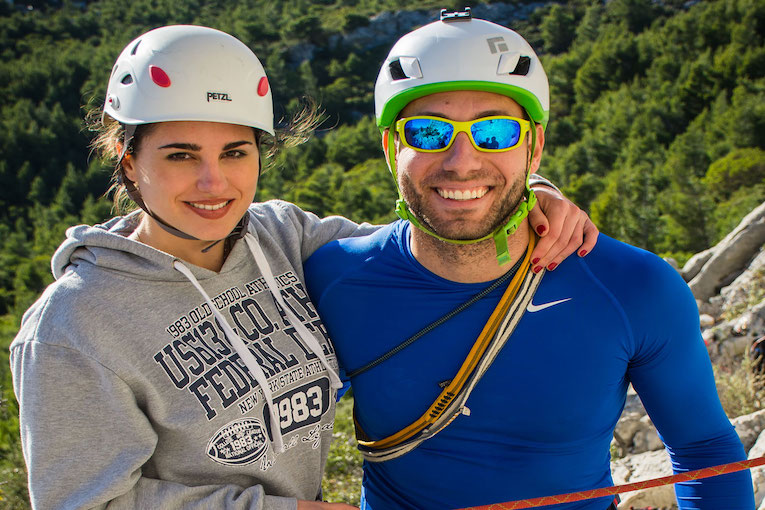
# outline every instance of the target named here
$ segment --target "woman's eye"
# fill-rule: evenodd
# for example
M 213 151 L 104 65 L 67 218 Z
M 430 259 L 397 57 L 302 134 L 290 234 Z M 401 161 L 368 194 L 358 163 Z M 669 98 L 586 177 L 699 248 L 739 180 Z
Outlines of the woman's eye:
M 167 159 L 174 161 L 180 161 L 187 160 L 191 158 L 191 155 L 187 153 L 183 152 L 179 152 L 177 153 L 172 153 L 167 156 Z
M 240 158 L 244 157 L 248 154 L 247 153 L 241 150 L 235 149 L 236 150 L 232 150 L 226 151 L 223 155 L 223 157 L 230 158 Z

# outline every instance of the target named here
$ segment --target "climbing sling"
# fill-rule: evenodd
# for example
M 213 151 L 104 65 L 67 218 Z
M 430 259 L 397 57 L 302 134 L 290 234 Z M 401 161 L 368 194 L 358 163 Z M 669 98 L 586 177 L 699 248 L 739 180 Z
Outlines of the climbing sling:
M 354 416 L 359 449 L 365 459 L 371 462 L 382 462 L 396 458 L 410 451 L 442 430 L 461 414 L 469 415 L 469 410 L 465 404 L 475 386 L 490 366 L 515 329 L 540 282 L 545 271 L 536 274 L 531 270 L 530 258 L 535 244 L 535 235 L 530 231 L 530 240 L 525 256 L 503 295 L 457 373 L 425 413 L 414 422 L 398 432 L 378 440 L 371 440 L 364 432 Z

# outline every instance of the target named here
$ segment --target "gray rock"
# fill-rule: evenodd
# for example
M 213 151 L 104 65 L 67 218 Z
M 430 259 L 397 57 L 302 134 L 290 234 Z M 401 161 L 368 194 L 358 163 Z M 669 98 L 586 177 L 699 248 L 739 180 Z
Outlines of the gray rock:
M 731 420 L 732 423 L 747 452 L 753 447 L 761 432 L 765 427 L 765 410 L 761 410 L 753 413 L 735 418 Z
M 702 313 L 699 318 L 701 327 L 704 328 L 708 328 L 715 325 L 715 320 L 713 316 L 709 314 Z
M 619 485 L 672 475 L 672 470 L 668 455 L 664 450 L 647 452 L 631 456 L 612 462 L 611 470 L 614 483 Z M 666 485 L 659 487 L 628 492 L 621 494 L 621 502 L 618 509 L 643 508 L 651 507 L 656 508 L 676 508 L 676 502 L 673 485 Z
M 760 250 L 765 242 L 765 201 L 746 216 L 734 230 L 713 248 L 714 253 L 707 261 L 695 277 L 690 281 L 689 286 L 697 299 L 708 300 L 723 286 L 730 282 L 737 276 L 742 273 L 747 264 Z
M 765 466 L 761 466 L 750 469 L 753 482 L 753 486 L 755 498 L 755 507 L 759 507 L 765 499 Z M 749 450 L 748 459 L 753 459 L 761 457 L 765 454 L 765 433 L 760 433 L 758 438 L 753 447 Z
M 686 263 L 681 270 L 681 274 L 687 283 L 688 282 L 695 277 L 706 263 L 714 254 L 714 248 L 710 248 L 692 256 Z

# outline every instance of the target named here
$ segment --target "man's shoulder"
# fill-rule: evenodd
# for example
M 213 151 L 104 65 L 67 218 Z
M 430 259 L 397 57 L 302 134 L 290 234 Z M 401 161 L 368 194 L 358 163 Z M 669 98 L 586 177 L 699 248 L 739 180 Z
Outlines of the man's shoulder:
M 656 254 L 600 234 L 597 245 L 589 255 L 581 259 L 592 275 L 619 301 L 630 309 L 641 303 L 640 308 L 666 307 L 672 309 L 687 301 L 689 307 L 695 307 L 695 301 L 686 283 L 677 270 Z
M 394 222 L 381 228 L 372 234 L 361 236 L 338 239 L 330 242 L 319 248 L 306 262 L 306 266 L 319 264 L 324 265 L 340 265 L 350 263 L 355 260 L 364 260 L 383 250 L 388 243 L 395 240 L 400 229 L 399 222 Z
M 592 268 L 625 276 L 629 275 L 638 276 L 648 274 L 656 274 L 666 276 L 679 277 L 679 273 L 670 266 L 667 262 L 657 255 L 651 252 L 633 245 L 628 244 L 601 233 L 598 238 L 598 242 L 592 252 L 583 259 Z
M 391 243 L 395 243 L 400 238 L 402 225 L 398 221 L 383 227 L 370 235 L 339 239 L 330 242 L 321 247 L 309 257 L 304 264 L 306 282 L 312 294 L 321 292 L 343 275 L 365 264 L 371 260 L 377 259 L 384 253 Z

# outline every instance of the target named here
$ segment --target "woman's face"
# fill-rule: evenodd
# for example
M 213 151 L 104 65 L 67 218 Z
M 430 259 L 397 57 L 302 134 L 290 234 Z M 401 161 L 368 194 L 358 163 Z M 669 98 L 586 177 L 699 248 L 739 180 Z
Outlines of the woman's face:
M 253 128 L 245 126 L 212 122 L 180 121 L 154 124 L 143 137 L 138 151 L 122 161 L 126 176 L 136 184 L 148 209 L 168 224 L 201 240 L 214 241 L 225 238 L 234 228 L 252 202 L 255 194 L 259 172 L 259 153 Z

